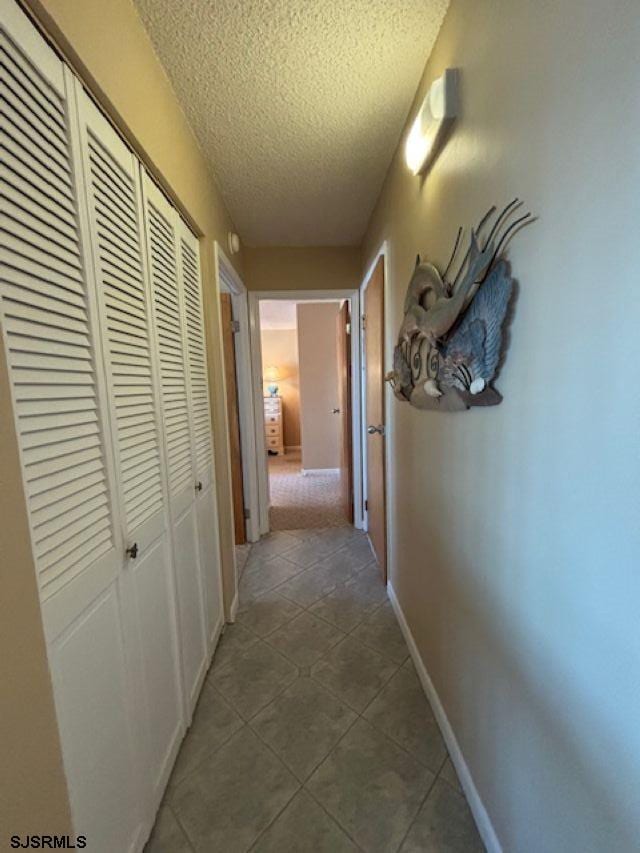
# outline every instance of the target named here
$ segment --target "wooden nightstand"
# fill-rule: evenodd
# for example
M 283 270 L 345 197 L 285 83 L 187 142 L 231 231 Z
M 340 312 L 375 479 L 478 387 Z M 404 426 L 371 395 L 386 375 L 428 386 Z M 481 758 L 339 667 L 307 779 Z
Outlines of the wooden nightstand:
M 266 442 L 268 451 L 274 452 L 280 455 L 284 454 L 282 411 L 282 398 L 279 396 L 268 396 L 264 398 L 264 411 Z

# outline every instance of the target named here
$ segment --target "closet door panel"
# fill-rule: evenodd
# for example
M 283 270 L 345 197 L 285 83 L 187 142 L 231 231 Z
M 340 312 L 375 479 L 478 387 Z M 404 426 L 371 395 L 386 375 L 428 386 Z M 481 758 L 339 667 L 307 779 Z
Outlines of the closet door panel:
M 91 228 L 91 241 L 115 448 L 122 523 L 128 547 L 135 550 L 135 556 L 124 562 L 124 579 L 130 601 L 127 628 L 132 646 L 137 652 L 138 680 L 136 684 L 141 741 L 146 741 L 145 779 L 153 784 L 152 800 L 156 806 L 182 731 L 182 709 L 178 659 L 175 592 L 173 588 L 166 493 L 161 446 L 159 403 L 154 363 L 138 162 L 79 85 L 76 86 L 83 162 L 84 185 Z
M 203 477 L 211 478 L 212 447 L 211 440 L 211 417 L 209 400 L 206 355 L 205 332 L 204 328 L 198 241 L 181 220 L 179 226 L 180 261 L 184 327 L 188 364 L 188 383 L 190 407 L 192 416 L 193 439 L 195 466 L 199 480 Z
M 174 563 L 178 596 L 179 626 L 183 680 L 189 714 L 193 711 L 206 665 L 205 616 L 198 549 L 195 499 L 195 478 L 190 420 L 187 357 L 183 333 L 183 324 L 179 277 L 178 215 L 151 180 L 143 173 L 146 233 L 151 285 L 156 351 L 159 365 L 164 443 L 172 529 Z
M 205 599 L 207 640 L 211 652 L 223 623 L 222 597 L 217 509 L 213 478 L 213 454 L 202 291 L 198 240 L 181 220 L 178 224 L 183 327 L 187 360 L 187 383 L 191 422 L 193 454 L 197 487 L 196 495 L 198 530 L 198 548 Z
M 175 621 L 173 579 L 170 548 L 166 538 L 160 538 L 150 545 L 143 558 L 132 562 L 130 570 L 134 595 L 133 605 L 141 655 L 141 666 L 146 706 L 145 725 L 148 751 L 147 764 L 149 775 L 153 785 L 152 798 L 152 816 L 157 808 L 173 764 L 184 728 L 182 724 L 182 701 L 177 682 L 177 651 L 172 634 Z
M 3 335 L 12 382 L 14 406 L 44 618 L 50 637 L 49 611 L 58 631 L 116 576 L 119 557 L 113 515 L 89 294 L 87 289 L 81 228 L 77 209 L 67 95 L 63 67 L 17 8 L 8 6 L 0 34 L 0 96 L 2 164 L 0 168 L 0 222 L 2 273 L 0 284 Z
M 197 507 L 198 541 L 205 597 L 207 624 L 207 637 L 210 653 L 212 653 L 223 626 L 223 606 L 221 581 L 216 497 L 213 484 L 203 490 L 196 503 Z
M 139 777 L 130 688 L 130 656 L 121 614 L 121 568 L 124 545 L 117 519 L 117 496 L 94 293 L 89 281 L 87 222 L 78 203 L 77 182 L 78 150 L 71 76 L 14 2 L 0 0 L 0 161 L 0 320 L 9 369 L 28 514 L 74 828 L 88 836 L 95 851 L 132 850 L 140 843 L 141 823 L 137 785 Z
M 180 608 L 183 669 L 185 684 L 188 691 L 187 697 L 190 710 L 195 706 L 206 661 L 204 628 L 203 621 L 203 594 L 200 580 L 196 514 L 194 505 L 176 521 L 174 528 L 174 540 L 176 552 L 180 554 L 179 570 L 177 577 Z
M 184 350 L 182 338 L 179 296 L 177 274 L 177 250 L 174 223 L 175 213 L 150 180 L 145 179 L 147 238 L 152 287 L 155 328 L 160 375 L 163 416 L 170 499 L 173 504 L 184 493 L 193 493 L 193 473 L 189 429 L 189 419 Z
M 132 806 L 139 798 L 137 779 L 131 768 L 131 757 L 135 739 L 126 698 L 129 689 L 126 656 L 122 640 L 124 629 L 115 585 L 111 585 L 90 607 L 57 643 L 51 664 L 66 774 L 69 787 L 75 831 L 87 836 L 95 853 L 110 853 L 117 850 L 131 851 L 137 848 L 140 829 L 132 815 Z

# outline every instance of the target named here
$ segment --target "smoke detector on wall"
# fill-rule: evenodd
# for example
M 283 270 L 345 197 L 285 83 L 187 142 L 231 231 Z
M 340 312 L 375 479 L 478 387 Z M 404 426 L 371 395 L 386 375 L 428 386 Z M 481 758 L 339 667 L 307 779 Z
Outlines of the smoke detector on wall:
M 240 249 L 240 239 L 238 234 L 234 232 L 228 232 L 228 244 L 229 250 L 231 254 L 236 254 Z

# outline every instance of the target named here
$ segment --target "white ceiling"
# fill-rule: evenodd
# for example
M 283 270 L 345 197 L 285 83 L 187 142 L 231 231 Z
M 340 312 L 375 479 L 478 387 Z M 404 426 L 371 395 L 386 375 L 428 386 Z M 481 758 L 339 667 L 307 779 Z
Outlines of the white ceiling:
M 381 186 L 422 73 L 450 0 L 180 0 L 134 0 L 189 120 L 214 171 L 241 238 L 250 245 L 356 245 L 360 241 Z

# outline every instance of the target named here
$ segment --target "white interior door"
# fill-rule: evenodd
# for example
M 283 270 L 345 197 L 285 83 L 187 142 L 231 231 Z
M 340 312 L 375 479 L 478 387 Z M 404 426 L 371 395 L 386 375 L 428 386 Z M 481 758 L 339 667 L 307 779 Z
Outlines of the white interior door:
M 180 280 L 184 339 L 187 356 L 187 385 L 192 434 L 193 458 L 196 478 L 198 546 L 203 588 L 205 595 L 205 611 L 208 655 L 211 655 L 223 624 L 220 554 L 218 534 L 216 495 L 213 473 L 213 454 L 206 354 L 206 349 L 198 239 L 179 218 L 176 225 L 179 242 L 179 276 Z
M 205 615 L 197 537 L 197 523 L 195 499 L 197 482 L 194 469 L 189 402 L 187 351 L 184 342 L 178 267 L 180 263 L 177 213 L 147 174 L 142 172 L 147 248 L 152 298 L 155 345 L 159 366 L 160 391 L 175 570 L 177 583 L 182 674 L 189 715 L 193 710 L 206 669 Z
M 71 111 L 72 79 L 14 2 L 0 0 L 1 100 L 0 236 L 1 256 L 0 290 L 2 334 L 10 371 L 13 402 L 52 677 L 74 825 L 90 838 L 94 851 L 134 850 L 140 843 L 142 814 L 138 795 L 139 767 L 129 673 L 129 655 L 121 613 L 123 590 L 121 572 L 124 544 L 119 528 L 104 383 L 101 375 L 96 306 L 85 263 L 86 225 L 78 210 L 73 159 L 78 154 Z
M 183 721 L 178 653 L 176 607 L 161 438 L 161 427 L 150 321 L 150 296 L 147 288 L 139 170 L 134 156 L 76 81 L 77 100 L 84 184 L 90 227 L 92 255 L 118 477 L 120 520 L 129 553 L 123 567 L 126 592 L 126 626 L 131 648 L 135 651 L 135 673 L 140 739 L 145 742 L 144 781 L 150 788 L 151 807 L 154 811 L 161 798 L 183 730 Z

